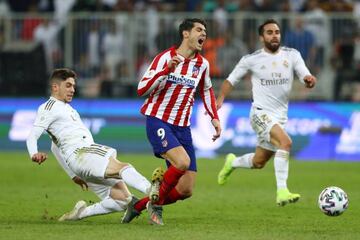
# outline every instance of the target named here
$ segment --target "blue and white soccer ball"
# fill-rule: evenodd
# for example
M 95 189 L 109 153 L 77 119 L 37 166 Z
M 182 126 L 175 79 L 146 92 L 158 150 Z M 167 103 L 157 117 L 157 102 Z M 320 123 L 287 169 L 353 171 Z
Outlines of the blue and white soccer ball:
M 329 216 L 338 216 L 342 214 L 348 207 L 349 201 L 348 197 L 344 190 L 338 187 L 332 186 L 324 189 L 320 194 L 318 200 L 318 204 L 321 211 L 325 214 Z

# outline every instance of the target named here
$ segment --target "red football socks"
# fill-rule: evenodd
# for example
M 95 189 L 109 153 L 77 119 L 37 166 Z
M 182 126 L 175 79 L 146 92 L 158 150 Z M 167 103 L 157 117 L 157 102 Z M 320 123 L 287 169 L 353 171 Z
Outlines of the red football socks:
M 139 212 L 140 212 L 146 208 L 146 205 L 149 200 L 149 197 L 145 197 L 139 200 L 139 201 L 135 203 L 134 208 Z
M 171 165 L 165 173 L 164 176 L 163 180 L 160 187 L 159 196 L 159 200 L 158 204 L 161 205 L 163 204 L 168 195 L 172 189 L 174 189 L 178 182 L 180 178 L 184 175 L 186 171 L 180 170 L 175 167 Z

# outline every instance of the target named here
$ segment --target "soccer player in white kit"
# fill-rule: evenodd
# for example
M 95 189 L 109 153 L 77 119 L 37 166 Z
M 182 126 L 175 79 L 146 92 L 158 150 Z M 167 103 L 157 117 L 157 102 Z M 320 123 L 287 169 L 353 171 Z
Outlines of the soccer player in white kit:
M 274 155 L 274 164 L 277 187 L 277 193 L 276 202 L 279 207 L 300 200 L 300 194 L 291 193 L 287 187 L 287 182 L 289 166 L 289 153 L 291 149 L 292 141 L 285 130 L 285 125 L 287 121 L 287 117 L 289 96 L 295 73 L 301 82 L 308 88 L 313 88 L 317 82 L 316 77 L 312 76 L 305 64 L 299 52 L 295 49 L 284 47 L 280 47 L 281 35 L 279 25 L 275 20 L 269 19 L 259 26 L 258 31 L 263 48 L 241 58 L 241 59 L 227 78 L 223 83 L 217 101 L 218 110 L 221 107 L 226 96 L 232 91 L 233 87 L 247 72 L 251 72 L 252 91 L 253 99 L 252 106 L 250 112 L 250 119 L 251 125 L 257 135 L 258 142 L 255 153 L 249 153 L 238 157 L 233 154 L 227 154 L 225 163 L 218 175 L 218 182 L 221 186 L 226 183 L 232 171 L 236 168 L 244 168 L 261 169 Z
M 133 166 L 127 163 L 123 163 L 116 159 L 117 154 L 115 149 L 95 143 L 90 132 L 83 123 L 78 112 L 69 105 L 72 100 L 75 90 L 76 73 L 68 68 L 54 70 L 50 78 L 51 90 L 51 97 L 38 108 L 36 119 L 27 140 L 27 148 L 32 161 L 40 164 L 47 159 L 47 154 L 43 152 L 38 152 L 37 141 L 45 130 L 52 139 L 52 150 L 57 160 L 74 182 L 85 188 L 89 187 L 102 201 L 87 207 L 85 201 L 79 201 L 71 212 L 63 215 L 59 220 L 76 220 L 91 216 L 124 210 L 129 202 L 134 200 L 127 188 L 126 184 L 146 194 L 150 192 L 151 185 L 148 180 L 135 170 Z

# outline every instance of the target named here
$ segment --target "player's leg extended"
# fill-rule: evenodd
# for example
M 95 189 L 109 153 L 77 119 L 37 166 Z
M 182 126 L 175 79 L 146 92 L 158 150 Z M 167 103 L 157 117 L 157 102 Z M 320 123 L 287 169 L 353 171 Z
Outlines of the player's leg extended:
M 145 197 L 137 201 L 131 201 L 125 214 L 122 220 L 122 223 L 129 223 L 134 218 L 139 215 L 144 209 L 148 208 L 150 222 L 153 224 L 163 225 L 162 216 L 162 208 L 158 205 L 162 205 L 165 199 L 171 194 L 172 199 L 176 198 L 180 198 L 182 195 L 177 192 L 175 188 L 181 178 L 185 174 L 185 170 L 181 170 L 178 168 L 184 169 L 188 168 L 189 162 L 187 154 L 183 147 L 179 146 L 171 149 L 162 155 L 169 160 L 171 164 L 163 176 L 163 179 L 160 185 L 159 194 L 159 200 L 155 204 L 151 203 L 149 197 Z M 172 159 L 176 158 L 176 160 Z M 174 166 L 176 163 L 176 167 Z
M 271 143 L 277 147 L 278 149 L 275 154 L 274 161 L 274 166 L 277 185 L 277 197 L 276 201 L 279 206 L 283 206 L 289 203 L 297 202 L 300 198 L 300 194 L 292 193 L 287 189 L 287 182 L 289 167 L 289 153 L 291 149 L 292 142 L 290 138 L 283 128 L 276 123 L 272 128 L 270 134 L 271 139 Z
M 228 181 L 230 175 L 236 168 L 259 169 L 263 168 L 268 160 L 272 157 L 273 153 L 272 151 L 267 150 L 260 147 L 256 147 L 255 153 L 250 153 L 237 157 L 233 154 L 231 153 L 226 156 L 224 165 L 223 166 L 218 175 L 218 184 L 223 185 Z
M 127 185 L 132 187 L 146 194 L 148 194 L 150 190 L 151 185 L 149 181 L 142 175 L 130 164 L 121 162 L 116 159 L 112 156 L 109 158 L 109 162 L 106 168 L 105 173 L 105 177 L 108 178 L 118 178 L 123 179 L 123 180 Z
M 190 161 L 188 156 L 185 150 L 182 146 L 180 146 L 173 148 L 161 155 L 168 160 L 171 164 L 164 174 L 163 179 L 160 185 L 158 202 L 155 203 L 161 205 L 166 197 L 169 192 L 176 186 L 179 180 L 185 173 Z M 145 197 L 135 204 L 135 208 L 140 212 L 146 208 L 147 201 L 150 199 Z
M 126 186 L 121 180 L 112 187 L 100 184 L 88 183 L 90 189 L 102 199 L 100 202 L 87 206 L 86 201 L 81 201 L 77 202 L 73 210 L 65 214 L 59 218 L 59 221 L 67 221 L 78 220 L 89 217 L 98 215 L 102 215 L 114 212 L 119 212 L 125 210 L 128 203 L 131 199 L 131 195 Z

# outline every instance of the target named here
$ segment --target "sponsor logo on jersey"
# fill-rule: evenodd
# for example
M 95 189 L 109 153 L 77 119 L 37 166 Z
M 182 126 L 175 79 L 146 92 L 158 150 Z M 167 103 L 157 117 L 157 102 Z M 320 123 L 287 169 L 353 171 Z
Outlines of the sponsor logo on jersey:
M 260 79 L 262 87 L 263 86 L 267 86 L 280 85 L 284 85 L 289 84 L 289 78 L 278 78 L 276 79 Z
M 168 145 L 168 143 L 166 139 L 162 141 L 162 145 L 165 149 Z
M 178 77 L 174 75 L 170 74 L 169 76 L 168 74 L 167 81 L 173 82 L 173 83 L 182 85 L 187 86 L 193 88 L 195 87 L 195 80 L 187 78 L 182 75 L 179 77 Z

